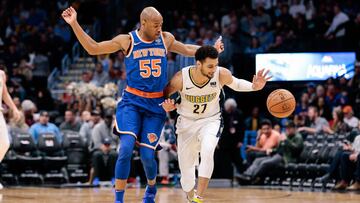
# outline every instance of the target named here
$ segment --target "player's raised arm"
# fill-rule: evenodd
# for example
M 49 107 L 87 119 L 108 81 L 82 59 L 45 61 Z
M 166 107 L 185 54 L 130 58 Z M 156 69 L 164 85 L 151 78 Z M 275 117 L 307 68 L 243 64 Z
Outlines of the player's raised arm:
M 176 109 L 175 102 L 175 100 L 169 98 L 171 95 L 177 92 L 182 90 L 182 71 L 178 71 L 174 76 L 169 82 L 165 88 L 163 92 L 164 92 L 165 101 L 162 103 L 162 107 L 163 107 L 165 111 L 172 111 Z
M 188 44 L 184 44 L 181 42 L 176 40 L 174 36 L 171 33 L 167 32 L 163 32 L 163 35 L 167 45 L 169 46 L 167 47 L 170 52 L 172 52 L 186 56 L 194 57 L 192 56 L 194 56 L 197 49 L 201 47 L 197 45 Z M 215 42 L 214 46 L 218 51 L 219 53 L 223 52 L 224 48 L 224 45 L 222 41 L 222 37 L 219 37 L 217 41 Z
M 77 14 L 74 8 L 70 7 L 68 8 L 62 12 L 62 16 L 65 21 L 70 25 L 74 32 L 77 38 L 86 51 L 91 55 L 97 55 L 111 53 L 121 50 L 124 52 L 130 45 L 131 40 L 129 35 L 125 34 L 119 35 L 114 38 L 111 40 L 101 42 L 97 42 L 90 37 L 81 27 L 77 21 Z
M 267 81 L 271 79 L 271 76 L 267 76 L 269 72 L 269 70 L 265 71 L 265 69 L 259 70 L 256 75 L 253 76 L 253 78 L 252 82 L 247 81 L 242 79 L 239 79 L 233 76 L 229 70 L 221 67 L 220 72 L 220 83 L 227 86 L 236 91 L 246 92 L 251 91 L 257 91 L 262 89 L 265 85 Z

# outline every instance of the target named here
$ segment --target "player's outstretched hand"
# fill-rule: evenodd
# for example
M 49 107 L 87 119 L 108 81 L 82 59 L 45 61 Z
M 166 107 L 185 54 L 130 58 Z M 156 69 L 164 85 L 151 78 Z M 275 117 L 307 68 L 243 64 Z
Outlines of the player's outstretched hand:
M 174 99 L 167 99 L 161 104 L 163 108 L 166 112 L 169 112 L 175 110 L 176 108 Z
M 77 13 L 73 7 L 70 7 L 68 8 L 62 12 L 62 16 L 65 21 L 70 25 L 74 23 L 75 22 L 76 22 L 77 17 Z
M 256 75 L 254 75 L 252 82 L 253 85 L 252 86 L 255 91 L 260 90 L 265 86 L 266 82 L 272 78 L 272 76 L 268 76 L 267 78 L 267 73 L 268 75 L 269 71 L 268 69 L 264 74 L 265 69 L 262 69 L 258 71 Z
M 220 36 L 216 41 L 214 45 L 214 46 L 217 50 L 219 53 L 219 54 L 223 52 L 224 50 L 224 43 L 222 41 L 222 36 Z

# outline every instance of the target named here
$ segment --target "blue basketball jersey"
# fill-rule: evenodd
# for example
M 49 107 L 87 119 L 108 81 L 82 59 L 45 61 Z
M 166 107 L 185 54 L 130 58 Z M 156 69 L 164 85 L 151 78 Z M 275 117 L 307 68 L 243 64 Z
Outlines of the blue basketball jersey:
M 159 38 L 151 42 L 144 41 L 140 38 L 137 30 L 136 30 L 129 33 L 131 37 L 132 43 L 128 54 L 125 59 L 127 83 L 127 87 L 124 92 L 122 99 L 121 105 L 132 104 L 143 108 L 155 113 L 164 114 L 165 112 L 159 104 L 164 100 L 163 96 L 146 97 L 142 96 L 145 93 L 154 93 L 157 95 L 163 91 L 167 83 L 167 51 L 161 34 Z
M 132 39 L 132 47 L 129 52 L 125 59 L 126 70 L 127 78 L 127 86 L 146 92 L 161 92 L 165 88 L 167 81 L 167 65 L 166 48 L 162 36 L 152 42 L 147 42 L 142 40 L 139 36 L 137 30 L 136 30 L 129 33 Z

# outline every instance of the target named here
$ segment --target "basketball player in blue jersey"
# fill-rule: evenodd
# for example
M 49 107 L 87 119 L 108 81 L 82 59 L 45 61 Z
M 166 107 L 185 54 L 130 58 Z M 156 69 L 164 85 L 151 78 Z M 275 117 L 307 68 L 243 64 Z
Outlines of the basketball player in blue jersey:
M 112 53 L 121 50 L 126 56 L 125 60 L 127 79 L 127 86 L 125 90 L 121 101 L 118 105 L 116 113 L 116 120 L 114 129 L 114 133 L 119 135 L 121 141 L 119 154 L 115 170 L 115 203 L 124 203 L 123 198 L 127 180 L 130 170 L 130 161 L 136 140 L 140 142 L 140 155 L 145 171 L 148 180 L 148 184 L 143 199 L 143 203 L 151 203 L 155 202 L 156 189 L 155 185 L 157 172 L 157 164 L 155 160 L 154 151 L 157 146 L 160 134 L 165 121 L 166 113 L 160 105 L 164 100 L 163 95 L 163 90 L 167 82 L 167 60 L 166 55 L 168 51 L 173 52 L 187 56 L 194 56 L 196 51 L 200 47 L 195 45 L 186 45 L 176 40 L 172 34 L 167 32 L 162 32 L 162 27 L 163 19 L 160 13 L 153 7 L 147 7 L 141 12 L 140 19 L 140 28 L 127 34 L 121 34 L 108 41 L 98 42 L 94 41 L 90 36 L 85 33 L 76 20 L 77 12 L 71 7 L 62 12 L 62 16 L 66 22 L 70 25 L 81 44 L 89 54 L 94 55 Z M 218 39 L 214 46 L 219 52 L 223 52 L 223 43 Z

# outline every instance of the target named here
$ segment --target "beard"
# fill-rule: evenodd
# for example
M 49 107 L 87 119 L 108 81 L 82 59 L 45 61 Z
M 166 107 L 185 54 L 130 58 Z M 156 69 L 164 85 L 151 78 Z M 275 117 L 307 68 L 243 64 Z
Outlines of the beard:
M 214 77 L 214 73 L 207 73 L 209 74 L 204 73 L 201 69 L 201 74 L 209 79 L 212 79 Z

